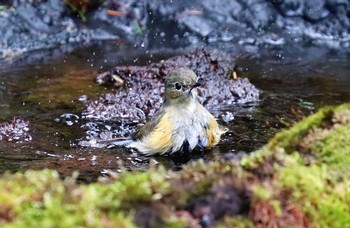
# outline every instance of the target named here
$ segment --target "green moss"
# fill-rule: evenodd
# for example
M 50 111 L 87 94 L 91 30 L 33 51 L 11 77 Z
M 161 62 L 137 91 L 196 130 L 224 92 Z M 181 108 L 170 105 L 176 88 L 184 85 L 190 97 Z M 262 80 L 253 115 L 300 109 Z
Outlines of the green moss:
M 256 198 L 253 200 L 268 200 L 272 198 L 273 191 L 270 189 L 268 189 L 265 187 L 258 185 L 259 186 L 254 186 L 253 189 L 254 198 Z
M 122 175 L 119 181 L 104 185 L 103 184 L 77 185 L 73 179 L 68 179 L 65 181 L 60 180 L 57 172 L 48 170 L 40 171 L 28 171 L 24 173 L 10 174 L 5 174 L 0 180 L 0 187 L 3 191 L 0 195 L 0 203 L 2 207 L 0 215 L 4 218 L 5 213 L 13 216 L 6 219 L 13 222 L 5 225 L 9 227 L 32 227 L 36 226 L 45 227 L 61 227 L 75 227 L 79 226 L 88 227 L 133 227 L 131 214 L 126 212 L 129 210 L 121 210 L 122 207 L 134 208 L 133 202 L 148 202 L 162 198 L 161 194 L 166 191 L 169 185 L 164 179 L 166 177 L 161 169 L 156 172 L 136 173 L 132 175 Z
M 333 113 L 331 108 L 327 107 L 320 110 L 315 114 L 305 119 L 298 123 L 294 126 L 292 128 L 284 130 L 279 133 L 277 133 L 275 137 L 269 141 L 268 146 L 269 150 L 270 149 L 278 147 L 284 148 L 287 153 L 289 152 L 293 152 L 295 150 L 295 146 L 299 143 L 302 137 L 311 129 L 315 127 L 320 126 L 327 117 Z
M 296 164 L 291 164 L 287 167 L 282 169 L 279 175 L 279 186 L 283 189 L 289 189 L 291 193 L 290 201 L 295 204 L 300 204 L 307 215 L 312 219 L 313 223 L 321 227 L 346 227 L 350 222 L 350 191 L 348 187 L 350 183 L 348 179 L 338 180 L 333 180 L 333 172 L 329 172 L 327 165 L 317 165 L 305 166 L 295 163 Z
M 188 227 L 185 219 L 180 218 L 173 216 L 170 217 L 165 220 L 167 220 L 165 225 L 163 226 L 166 228 L 177 228 Z
M 249 169 L 257 168 L 258 165 L 264 162 L 265 159 L 273 155 L 273 152 L 265 147 L 260 150 L 256 152 L 253 152 L 248 156 L 243 157 L 240 163 L 244 168 Z
M 228 217 L 224 217 L 221 223 L 218 224 L 214 227 L 219 228 L 233 227 L 238 228 L 253 228 L 254 226 L 254 224 L 250 220 L 246 218 L 241 216 L 232 217 L 226 216 Z
M 323 138 L 314 144 L 312 150 L 316 152 L 319 158 L 319 163 L 325 163 L 331 165 L 333 169 L 342 169 L 346 168 L 350 166 L 350 125 L 345 126 L 340 126 L 333 130 Z
M 281 169 L 278 176 L 279 180 L 279 186 L 283 188 L 287 188 L 292 190 L 292 197 L 296 202 L 307 199 L 312 200 L 316 200 L 324 192 L 326 183 L 326 172 L 327 174 L 326 166 L 319 166 L 315 165 L 309 166 L 300 165 L 297 161 L 291 161 L 291 159 L 287 162 L 290 163 L 286 167 Z
M 275 137 L 269 145 L 272 151 L 278 148 L 284 148 L 291 155 L 286 157 L 284 167 L 278 172 L 278 186 L 282 189 L 288 189 L 291 193 L 290 201 L 301 205 L 305 213 L 316 224 L 321 227 L 347 227 L 350 223 L 350 204 L 349 200 L 350 196 L 349 184 L 350 146 L 350 105 L 346 104 L 335 108 L 330 108 L 324 109 L 313 116 L 307 118 L 292 128 L 291 131 L 283 131 L 278 137 L 286 136 L 290 141 L 282 140 L 283 144 L 279 144 Z M 302 157 L 306 150 L 307 152 L 306 156 L 313 156 L 312 163 L 305 163 L 306 159 Z M 297 151 L 298 146 L 303 152 Z M 294 153 L 289 149 L 294 148 Z

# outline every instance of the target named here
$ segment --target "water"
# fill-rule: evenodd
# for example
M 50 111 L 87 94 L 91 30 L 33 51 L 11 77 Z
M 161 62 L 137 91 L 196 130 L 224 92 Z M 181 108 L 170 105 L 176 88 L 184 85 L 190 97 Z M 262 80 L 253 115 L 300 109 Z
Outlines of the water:
M 178 53 L 169 51 L 151 52 L 141 48 L 109 44 L 76 51 L 68 55 L 39 63 L 7 65 L 3 64 L 0 68 L 0 122 L 10 121 L 15 115 L 30 122 L 32 141 L 23 143 L 11 143 L 0 140 L 0 172 L 48 168 L 57 169 L 63 176 L 70 175 L 75 170 L 79 171 L 81 180 L 88 182 L 93 181 L 108 170 L 119 171 L 122 166 L 130 170 L 145 170 L 151 162 L 163 165 L 169 169 L 178 169 L 189 160 L 201 158 L 208 160 L 237 157 L 260 148 L 279 130 L 289 126 L 304 116 L 314 112 L 320 107 L 326 105 L 334 105 L 349 101 L 350 89 L 350 67 L 347 57 L 329 54 L 320 54 L 315 57 L 315 50 L 297 54 L 289 52 L 266 50 L 253 57 L 240 57 L 237 61 L 238 77 L 247 77 L 263 92 L 261 101 L 255 104 L 248 104 L 225 107 L 218 107 L 212 111 L 220 116 L 219 120 L 231 131 L 216 148 L 211 151 L 199 152 L 183 160 L 166 157 L 143 157 L 125 148 L 102 149 L 92 148 L 83 148 L 77 145 L 77 140 L 84 136 L 84 131 L 81 127 L 85 122 L 79 117 L 83 106 L 79 99 L 83 99 L 82 95 L 92 98 L 108 91 L 96 84 L 94 80 L 98 72 L 104 71 L 116 65 L 133 64 L 144 64 L 166 58 Z

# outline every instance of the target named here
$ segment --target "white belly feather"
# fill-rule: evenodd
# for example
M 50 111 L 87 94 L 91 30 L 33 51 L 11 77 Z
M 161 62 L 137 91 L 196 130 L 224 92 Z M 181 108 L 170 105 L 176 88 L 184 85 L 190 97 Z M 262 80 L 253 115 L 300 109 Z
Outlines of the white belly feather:
M 187 142 L 190 150 L 192 150 L 198 145 L 205 147 L 208 141 L 206 134 L 205 136 L 204 126 L 208 126 L 210 119 L 210 113 L 201 105 L 197 102 L 190 102 L 192 103 L 185 108 L 174 112 L 173 110 L 166 110 L 170 113 L 173 113 L 168 117 L 174 127 L 176 126 L 172 133 L 172 147 L 170 153 L 173 153 L 182 149 L 182 147 L 187 140 Z

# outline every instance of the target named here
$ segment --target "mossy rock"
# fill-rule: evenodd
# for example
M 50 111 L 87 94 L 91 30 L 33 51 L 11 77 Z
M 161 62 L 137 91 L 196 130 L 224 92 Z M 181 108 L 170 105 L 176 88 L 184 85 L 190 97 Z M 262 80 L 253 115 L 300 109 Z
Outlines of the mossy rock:
M 324 108 L 315 114 L 303 120 L 290 129 L 280 132 L 262 149 L 244 157 L 241 161 L 214 161 L 206 163 L 202 161 L 191 162 L 178 172 L 168 171 L 161 167 L 154 167 L 145 172 L 123 172 L 119 174 L 113 174 L 97 183 L 87 184 L 78 184 L 75 180 L 76 176 L 62 180 L 56 171 L 46 170 L 2 175 L 0 182 L 0 226 L 9 227 L 164 227 L 271 227 L 350 227 L 350 103 L 341 106 Z

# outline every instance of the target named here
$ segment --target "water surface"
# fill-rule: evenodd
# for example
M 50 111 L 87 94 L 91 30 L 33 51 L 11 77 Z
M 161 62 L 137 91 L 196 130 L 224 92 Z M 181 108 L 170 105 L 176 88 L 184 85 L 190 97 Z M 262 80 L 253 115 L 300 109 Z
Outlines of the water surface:
M 261 101 L 257 103 L 218 107 L 210 111 L 218 115 L 220 122 L 229 127 L 230 132 L 217 147 L 210 151 L 198 152 L 183 160 L 166 157 L 143 157 L 125 148 L 82 148 L 77 145 L 77 140 L 84 136 L 84 131 L 81 127 L 86 121 L 81 118 L 82 104 L 79 100 L 83 95 L 91 98 L 110 91 L 96 84 L 94 80 L 98 72 L 105 71 L 116 65 L 135 64 L 141 65 L 167 58 L 181 52 L 173 51 L 153 52 L 140 48 L 123 45 L 109 44 L 78 50 L 68 55 L 38 63 L 25 64 L 25 63 L 8 64 L 0 66 L 0 121 L 5 122 L 16 116 L 29 120 L 33 141 L 24 143 L 13 143 L 1 141 L 0 148 L 0 172 L 50 168 L 57 169 L 63 176 L 70 175 L 74 170 L 78 170 L 82 181 L 93 181 L 108 170 L 119 171 L 121 166 L 131 170 L 146 169 L 150 162 L 159 163 L 170 169 L 178 169 L 189 160 L 201 158 L 208 160 L 237 157 L 255 150 L 264 145 L 271 136 L 281 129 L 289 126 L 304 116 L 314 112 L 320 107 L 326 105 L 334 105 L 349 101 L 350 89 L 350 71 L 349 58 L 333 54 L 314 54 L 321 53 L 314 50 L 295 53 L 279 51 L 264 51 L 255 56 L 243 55 L 237 59 L 238 77 L 248 77 L 255 86 L 262 90 Z

